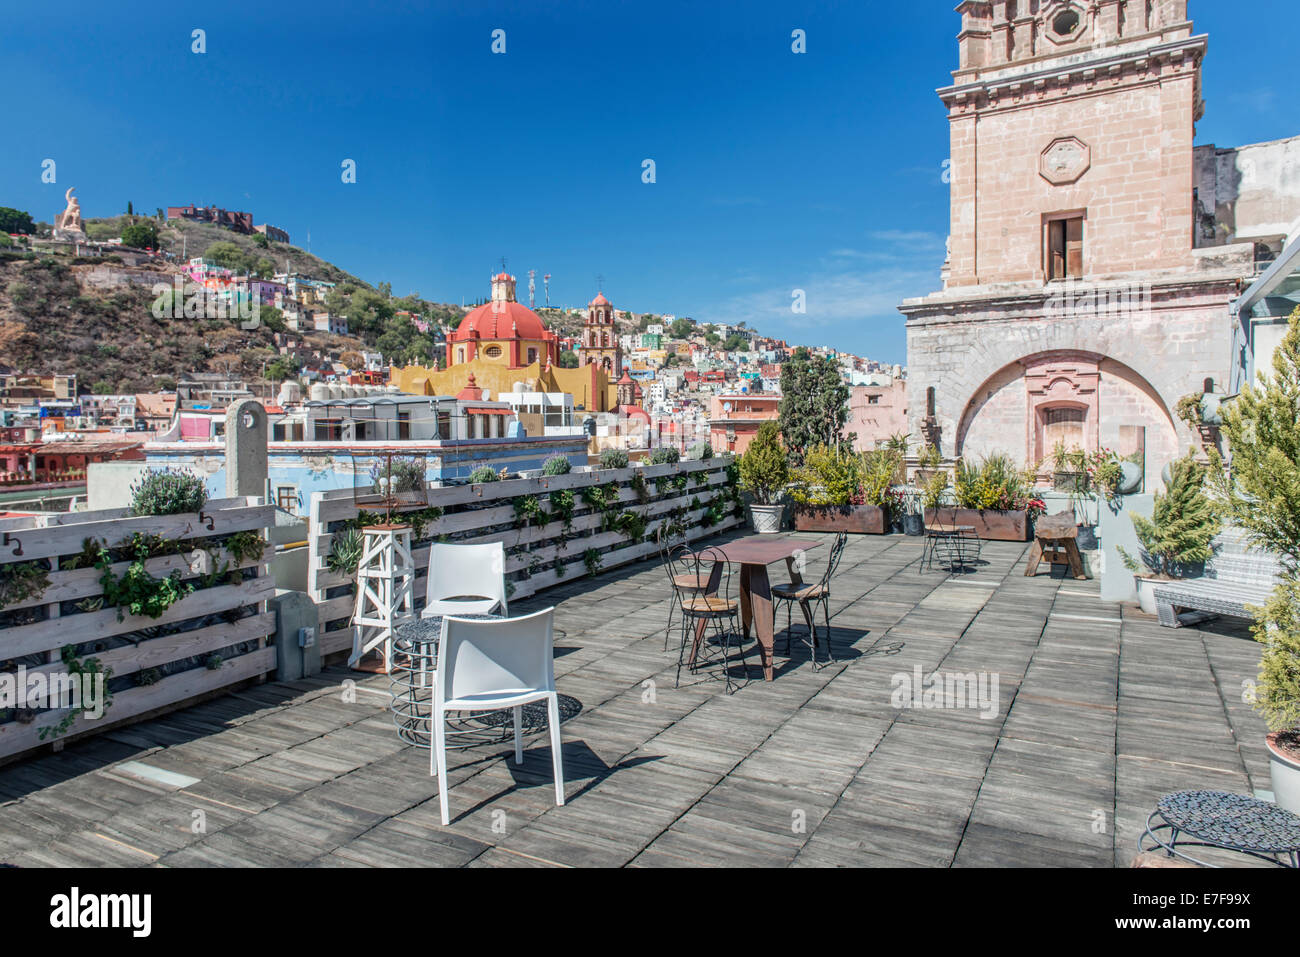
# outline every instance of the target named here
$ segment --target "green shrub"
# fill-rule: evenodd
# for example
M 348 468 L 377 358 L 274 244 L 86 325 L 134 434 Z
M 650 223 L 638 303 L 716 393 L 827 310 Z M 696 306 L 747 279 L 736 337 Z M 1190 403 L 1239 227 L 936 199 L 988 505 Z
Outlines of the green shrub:
M 357 572 L 364 545 L 362 532 L 356 528 L 349 528 L 334 535 L 330 553 L 326 560 L 326 566 L 331 572 L 351 574 Z
M 1212 542 L 1221 530 L 1221 523 L 1205 490 L 1206 471 L 1190 454 L 1172 463 L 1171 478 L 1164 494 L 1155 496 L 1152 520 L 1130 512 L 1140 549 L 1141 562 L 1155 575 L 1164 578 L 1180 578 L 1186 574 L 1188 567 L 1206 562 L 1213 556 Z M 1137 562 L 1121 547 L 1120 553 L 1127 568 L 1136 573 L 1141 570 Z
M 692 446 L 688 452 L 688 458 L 692 460 L 708 460 L 713 458 L 714 452 L 710 443 L 706 442 L 699 442 Z
M 803 465 L 795 471 L 792 477 L 791 496 L 797 504 L 815 506 L 846 506 L 851 503 L 860 486 L 862 474 L 861 468 L 862 464 L 857 456 L 820 444 L 806 452 Z
M 560 454 L 549 458 L 544 462 L 542 470 L 543 474 L 549 476 L 555 476 L 567 474 L 571 471 L 572 466 L 568 459 Z
M 131 486 L 132 499 L 131 510 L 133 514 L 158 516 L 199 512 L 207 502 L 207 493 L 202 478 L 177 469 L 162 469 L 148 472 L 137 482 Z
M 1005 455 L 989 455 L 977 465 L 971 465 L 963 461 L 958 461 L 954 489 L 957 506 L 969 509 L 1018 511 L 1028 509 L 1032 511 L 1034 502 L 1031 496 L 1032 480 Z
M 679 462 L 680 458 L 680 454 L 677 448 L 673 446 L 661 446 L 654 449 L 649 456 L 649 464 L 653 465 L 670 464 Z
M 469 475 L 469 482 L 472 484 L 478 484 L 498 481 L 499 476 L 497 472 L 489 466 L 482 466 L 477 468 Z
M 739 461 L 740 487 L 754 495 L 760 505 L 773 505 L 784 491 L 789 477 L 789 470 L 785 453 L 781 446 L 779 425 L 774 421 L 767 421 L 760 426 L 755 437 Z
M 599 465 L 600 469 L 620 469 L 628 467 L 629 463 L 629 457 L 626 451 L 617 449 L 606 449 L 600 454 Z

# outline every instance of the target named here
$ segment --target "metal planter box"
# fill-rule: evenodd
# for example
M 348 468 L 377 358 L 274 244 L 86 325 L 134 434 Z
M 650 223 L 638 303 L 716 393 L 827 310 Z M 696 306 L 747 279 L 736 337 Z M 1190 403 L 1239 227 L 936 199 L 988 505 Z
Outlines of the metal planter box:
M 884 509 L 878 506 L 862 505 L 858 506 L 848 505 L 844 506 L 796 506 L 794 510 L 794 522 L 796 531 L 821 532 L 846 532 L 858 534 L 885 534 L 888 530 L 887 516 Z
M 926 526 L 937 524 L 947 525 L 970 526 L 974 528 L 978 537 L 984 540 L 1022 542 L 1028 541 L 1031 526 L 1028 511 L 1000 511 L 971 509 L 952 507 L 942 507 L 925 511 Z

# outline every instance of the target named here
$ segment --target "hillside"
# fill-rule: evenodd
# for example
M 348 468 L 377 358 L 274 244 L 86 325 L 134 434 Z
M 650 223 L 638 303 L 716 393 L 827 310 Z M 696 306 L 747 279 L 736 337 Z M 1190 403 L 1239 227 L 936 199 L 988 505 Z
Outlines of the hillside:
M 173 222 L 160 225 L 161 248 L 177 257 L 177 265 L 159 261 L 138 267 L 125 265 L 110 255 L 103 260 L 0 252 L 0 365 L 31 373 L 75 373 L 82 385 L 120 393 L 170 388 L 180 376 L 197 371 L 221 371 L 259 383 L 265 363 L 279 352 L 271 328 L 243 330 L 236 320 L 154 318 L 151 308 L 153 283 L 179 274 L 180 259 L 202 256 L 217 243 L 233 246 L 252 262 L 269 259 L 278 271 L 288 271 L 340 284 L 338 292 L 331 295 L 329 310 L 348 318 L 353 336 L 318 333 L 293 334 L 308 350 L 329 358 L 376 348 L 377 343 L 430 354 L 432 342 L 392 316 L 398 309 L 415 312 L 445 323 L 455 323 L 464 312 L 460 308 L 412 298 L 395 299 L 356 276 L 297 247 L 278 243 L 262 249 L 254 239 L 206 223 Z M 88 235 L 105 240 L 120 235 L 125 218 L 86 220 Z

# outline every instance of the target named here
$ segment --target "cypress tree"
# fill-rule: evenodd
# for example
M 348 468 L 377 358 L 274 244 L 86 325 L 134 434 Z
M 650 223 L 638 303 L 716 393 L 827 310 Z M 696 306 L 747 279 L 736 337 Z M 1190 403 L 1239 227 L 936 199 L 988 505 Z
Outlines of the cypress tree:
M 1231 470 L 1222 469 L 1216 455 L 1216 488 L 1232 521 L 1246 531 L 1253 544 L 1279 556 L 1286 571 L 1269 602 L 1255 613 L 1254 636 L 1264 647 L 1254 705 L 1275 732 L 1300 727 L 1300 307 L 1290 316 L 1288 332 L 1274 354 L 1272 376 L 1261 371 L 1257 387 L 1248 386 L 1225 408 L 1223 429 L 1231 454 Z

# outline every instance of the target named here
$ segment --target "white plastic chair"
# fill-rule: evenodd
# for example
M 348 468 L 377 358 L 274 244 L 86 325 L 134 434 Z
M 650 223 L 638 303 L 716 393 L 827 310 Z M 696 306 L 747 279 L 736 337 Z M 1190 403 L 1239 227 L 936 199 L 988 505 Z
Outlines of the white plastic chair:
M 521 618 L 494 620 L 470 620 L 450 616 L 443 618 L 431 720 L 433 736 L 430 758 L 430 774 L 438 776 L 442 824 L 450 824 L 446 758 L 446 712 L 513 709 L 515 763 L 523 763 L 521 725 L 523 705 L 543 700 L 547 702 L 556 804 L 565 805 L 558 700 L 554 682 L 553 612 L 552 608 Z
M 431 544 L 427 579 L 426 604 L 421 613 L 422 618 L 450 615 L 491 614 L 499 610 L 502 615 L 509 615 L 504 574 L 505 562 L 504 545 L 500 542 L 482 544 Z

